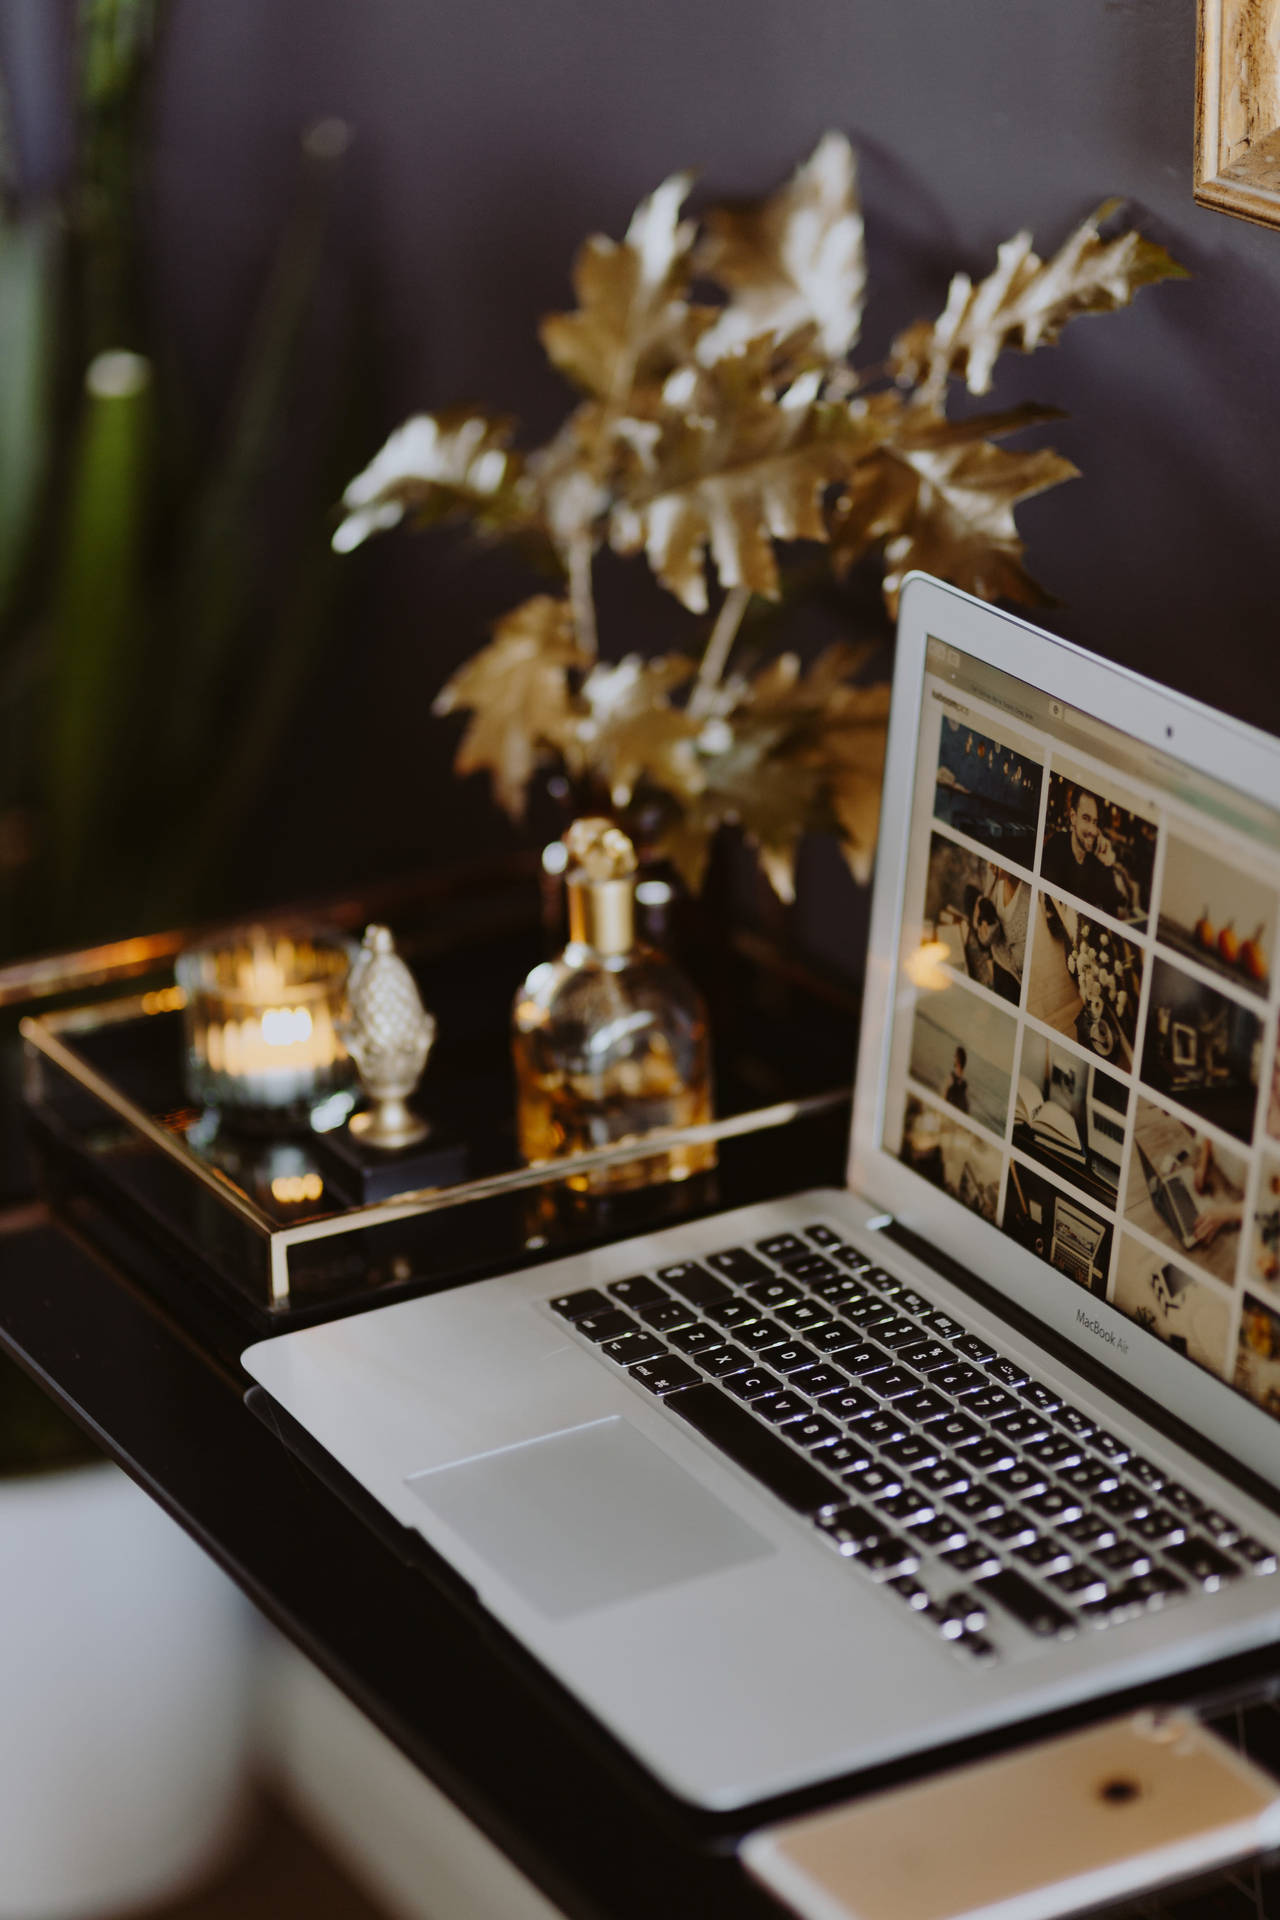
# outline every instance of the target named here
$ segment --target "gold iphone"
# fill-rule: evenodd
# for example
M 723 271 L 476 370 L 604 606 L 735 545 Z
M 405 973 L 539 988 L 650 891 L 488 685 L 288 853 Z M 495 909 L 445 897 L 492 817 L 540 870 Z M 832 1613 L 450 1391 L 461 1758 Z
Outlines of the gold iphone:
M 744 1841 L 741 1851 L 750 1872 L 805 1920 L 1047 1920 L 1153 1888 L 1280 1845 L 1280 1784 L 1186 1711 L 1144 1711 L 761 1831 Z

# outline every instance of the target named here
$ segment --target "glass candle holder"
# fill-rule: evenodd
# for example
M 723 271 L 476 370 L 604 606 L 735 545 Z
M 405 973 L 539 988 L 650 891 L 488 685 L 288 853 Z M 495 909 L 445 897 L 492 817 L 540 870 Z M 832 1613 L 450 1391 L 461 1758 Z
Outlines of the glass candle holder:
M 191 1100 L 238 1123 L 275 1131 L 288 1124 L 312 1124 L 321 1116 L 332 1123 L 344 1118 L 354 1101 L 354 1067 L 338 1034 L 354 946 L 337 934 L 268 930 L 256 926 L 185 951 L 176 962 L 176 977 L 185 995 L 185 1069 Z

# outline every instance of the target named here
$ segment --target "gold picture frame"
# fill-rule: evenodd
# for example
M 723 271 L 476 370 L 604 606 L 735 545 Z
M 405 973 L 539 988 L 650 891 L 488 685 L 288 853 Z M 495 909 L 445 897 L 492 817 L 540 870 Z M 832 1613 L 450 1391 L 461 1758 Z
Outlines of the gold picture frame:
M 1199 0 L 1194 195 L 1196 202 L 1263 225 L 1280 227 L 1280 0 Z

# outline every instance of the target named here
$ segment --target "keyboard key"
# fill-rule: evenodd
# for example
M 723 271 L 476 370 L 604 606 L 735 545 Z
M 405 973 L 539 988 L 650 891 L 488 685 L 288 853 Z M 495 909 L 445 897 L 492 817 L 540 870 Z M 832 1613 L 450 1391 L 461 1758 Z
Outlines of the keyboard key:
M 865 1301 L 871 1298 L 856 1278 L 837 1272 L 836 1278 L 819 1281 L 813 1284 L 811 1290 L 815 1296 L 833 1305 L 851 1301 Z
M 965 1411 L 974 1416 L 985 1419 L 1000 1415 L 1021 1412 L 1019 1404 L 1006 1389 L 996 1386 L 987 1386 L 979 1392 L 968 1396 Z
M 1096 1429 L 1090 1441 L 1094 1451 L 1102 1455 L 1115 1465 L 1123 1465 L 1129 1458 L 1129 1446 L 1117 1436 L 1103 1429 Z
M 1234 1553 L 1246 1563 L 1250 1570 L 1258 1574 L 1268 1574 L 1276 1572 L 1277 1558 L 1274 1549 L 1252 1536 L 1242 1535 L 1234 1544 Z
M 1108 1573 L 1114 1575 L 1133 1576 L 1148 1572 L 1152 1564 L 1149 1552 L 1141 1543 L 1121 1536 L 1112 1545 L 1094 1550 L 1093 1559 Z
M 1033 1634 L 1039 1637 L 1056 1637 L 1075 1632 L 1075 1623 L 1070 1615 L 1051 1598 L 1041 1593 L 1015 1569 L 1006 1568 L 981 1582 L 979 1590 L 980 1596 L 986 1602 L 995 1601 Z
M 954 1451 L 964 1449 L 966 1467 L 969 1463 L 969 1449 L 984 1437 L 982 1429 L 964 1413 L 953 1413 L 942 1421 L 935 1423 L 933 1437 Z
M 878 1411 L 879 1402 L 857 1386 L 843 1386 L 820 1397 L 818 1403 L 824 1414 L 846 1421 L 857 1421 Z M 810 1385 L 807 1390 L 812 1394 L 813 1390 Z
M 760 1252 L 772 1259 L 779 1259 L 787 1255 L 802 1254 L 808 1251 L 806 1244 L 796 1233 L 784 1232 L 770 1236 L 756 1243 Z
M 1025 1455 L 1035 1459 L 1039 1464 L 1053 1470 L 1081 1464 L 1083 1457 L 1081 1444 L 1077 1441 L 1055 1432 L 1042 1439 L 1025 1443 L 1023 1450 Z
M 931 1602 L 929 1592 L 911 1576 L 901 1576 L 886 1583 L 913 1611 L 922 1611 L 930 1606 Z
M 988 1363 L 987 1370 L 989 1377 L 1006 1387 L 1019 1388 L 1026 1384 L 1029 1377 L 1025 1368 L 1010 1359 L 999 1357 Z
M 862 1474 L 873 1463 L 874 1455 L 854 1439 L 843 1435 L 829 1448 L 825 1450 L 822 1465 L 824 1471 L 838 1473 L 843 1477 Z
M 1184 1596 L 1189 1592 L 1186 1584 L 1167 1569 L 1157 1566 L 1127 1582 L 1119 1591 L 1118 1598 L 1146 1607 L 1157 1607 Z
M 1166 1549 L 1166 1557 L 1204 1591 L 1215 1591 L 1232 1580 L 1241 1577 L 1242 1567 L 1209 1541 L 1197 1536 L 1192 1536 L 1182 1542 L 1173 1544 Z
M 871 1510 L 853 1503 L 844 1503 L 817 1515 L 815 1523 L 824 1536 L 846 1557 L 856 1556 L 870 1546 L 890 1537 L 889 1523 Z
M 797 1279 L 809 1282 L 824 1278 L 829 1278 L 840 1271 L 830 1259 L 818 1254 L 807 1253 L 801 1256 L 784 1258 L 780 1262 L 791 1276 Z
M 857 1483 L 858 1489 L 869 1495 L 875 1495 L 901 1489 L 904 1480 L 901 1474 L 887 1465 L 873 1461 L 859 1476 Z
M 788 1334 L 776 1321 L 758 1319 L 733 1328 L 737 1342 L 753 1352 L 768 1346 L 787 1344 Z
M 1065 1524 L 1081 1517 L 1082 1510 L 1079 1500 L 1061 1488 L 1051 1487 L 1039 1494 L 1025 1499 L 1026 1509 L 1042 1523 Z
M 870 1266 L 865 1269 L 862 1276 L 868 1283 L 887 1297 L 895 1297 L 902 1289 L 902 1283 L 879 1266 Z
M 981 1365 L 997 1357 L 996 1350 L 987 1342 L 974 1334 L 965 1334 L 954 1341 L 956 1351 L 965 1358 Z
M 728 1301 L 731 1297 L 729 1289 L 703 1266 L 693 1261 L 686 1261 L 658 1269 L 658 1278 L 692 1304 L 704 1309 Z
M 921 1383 L 919 1377 L 899 1367 L 892 1367 L 885 1370 L 863 1376 L 866 1386 L 882 1400 L 895 1400 L 920 1389 Z
M 1205 1510 L 1205 1504 L 1189 1489 L 1180 1483 L 1168 1480 L 1163 1490 L 1164 1503 L 1196 1521 Z
M 897 1352 L 902 1363 L 928 1375 L 940 1368 L 954 1364 L 950 1350 L 937 1341 L 920 1341 Z
M 794 1303 L 802 1297 L 802 1289 L 793 1281 L 771 1277 L 750 1283 L 742 1289 L 745 1296 L 770 1313 L 777 1307 Z
M 930 1520 L 908 1523 L 911 1540 L 937 1554 L 961 1549 L 970 1543 L 970 1536 L 954 1519 L 944 1513 L 936 1513 Z
M 978 1472 L 997 1472 L 1010 1470 L 1017 1462 L 1017 1452 L 1006 1442 L 997 1437 L 990 1437 L 979 1441 L 966 1449 L 966 1464 Z
M 823 1326 L 830 1323 L 832 1317 L 826 1307 L 807 1300 L 800 1300 L 793 1304 L 778 1308 L 776 1318 L 793 1332 L 805 1333 L 812 1327 Z
M 980 1523 L 989 1518 L 998 1517 L 1005 1512 L 1004 1504 L 991 1489 L 978 1484 L 952 1496 L 951 1505 L 967 1519 Z
M 699 1362 L 704 1371 L 717 1378 L 749 1370 L 753 1366 L 752 1358 L 746 1352 L 730 1343 L 706 1351 L 699 1356 Z
M 966 1493 L 970 1487 L 970 1479 L 959 1462 L 943 1459 L 935 1464 L 916 1469 L 915 1477 L 918 1483 L 934 1495 L 947 1496 Z
M 1092 1513 L 1083 1513 L 1079 1519 L 1070 1522 L 1062 1521 L 1056 1523 L 1058 1532 L 1078 1549 L 1087 1552 L 1111 1546 L 1116 1541 L 1117 1533 L 1114 1525 L 1100 1516 Z
M 877 1579 L 890 1579 L 918 1571 L 920 1563 L 919 1552 L 908 1542 L 891 1535 L 876 1544 L 865 1549 L 858 1559 L 859 1566 Z
M 912 1470 L 917 1468 L 934 1466 L 938 1458 L 937 1449 L 930 1445 L 926 1439 L 914 1434 L 907 1434 L 903 1439 L 886 1443 L 882 1450 L 883 1458 L 898 1468 Z
M 782 1380 L 765 1369 L 750 1366 L 746 1371 L 734 1373 L 726 1378 L 724 1386 L 739 1399 L 750 1401 L 761 1398 L 765 1393 L 782 1391 Z
M 1091 1439 L 1096 1430 L 1094 1423 L 1078 1410 L 1072 1407 L 1065 1406 L 1055 1415 L 1056 1423 L 1076 1438 L 1087 1441 Z
M 867 1333 L 876 1332 L 882 1325 L 894 1322 L 897 1318 L 891 1305 L 882 1299 L 864 1292 L 837 1303 L 837 1309 L 842 1320 Z
M 666 1350 L 661 1340 L 646 1331 L 635 1330 L 603 1343 L 600 1350 L 610 1360 L 622 1365 L 629 1365 L 665 1354 Z
M 812 1350 L 800 1342 L 792 1341 L 758 1350 L 760 1362 L 776 1370 L 793 1376 L 798 1372 L 817 1371 L 815 1364 L 816 1356 Z M 809 1392 L 810 1388 L 806 1385 L 802 1390 Z
M 941 1338 L 952 1342 L 964 1336 L 965 1330 L 962 1324 L 941 1310 L 934 1310 L 922 1316 L 922 1323 Z
M 1009 1414 L 994 1417 L 991 1423 L 1008 1440 L 1019 1445 L 1038 1441 L 1048 1436 L 1044 1416 L 1033 1412 L 1016 1411 Z
M 1215 1543 L 1224 1548 L 1231 1548 L 1241 1535 L 1241 1529 L 1226 1515 L 1213 1509 L 1205 1509 L 1199 1517 L 1199 1526 Z
M 634 1310 L 643 1306 L 656 1304 L 670 1297 L 649 1275 L 639 1275 L 622 1279 L 609 1285 L 608 1292 L 614 1299 Z
M 1043 1384 L 1030 1379 L 1019 1390 L 1020 1397 L 1037 1410 L 1043 1413 L 1054 1413 L 1061 1404 L 1061 1396 Z
M 821 1473 L 807 1458 L 759 1423 L 755 1416 L 719 1387 L 704 1383 L 677 1391 L 664 1402 L 792 1509 L 811 1515 L 843 1502 L 843 1488 Z
M 1131 1520 L 1130 1529 L 1134 1536 L 1149 1546 L 1161 1547 L 1186 1540 L 1186 1528 L 1181 1519 L 1170 1508 L 1152 1507 L 1149 1511 Z
M 1118 1474 L 1098 1461 L 1086 1459 L 1079 1466 L 1062 1469 L 1060 1477 L 1088 1498 L 1094 1498 L 1117 1487 L 1120 1483 Z
M 899 1418 L 891 1403 L 879 1413 L 869 1416 L 857 1424 L 857 1437 L 876 1447 L 883 1447 L 904 1438 L 908 1430 L 906 1422 Z
M 930 1309 L 930 1302 L 917 1292 L 908 1287 L 904 1286 L 897 1296 L 897 1302 L 902 1311 L 915 1315 L 922 1314 Z
M 965 1632 L 972 1634 L 980 1633 L 985 1627 L 988 1619 L 988 1607 L 977 1593 L 961 1590 L 940 1601 L 940 1609 L 944 1616 L 958 1621 Z
M 1041 1470 L 1024 1462 L 1016 1462 L 1009 1467 L 990 1473 L 990 1483 L 1005 1500 L 1027 1498 L 1045 1493 L 1047 1486 L 1046 1477 Z
M 653 1393 L 663 1395 L 682 1387 L 695 1384 L 699 1378 L 697 1372 L 684 1360 L 668 1355 L 660 1358 L 635 1364 L 629 1369 L 631 1376 Z
M 810 1410 L 807 1401 L 795 1394 L 785 1390 L 756 1397 L 752 1403 L 755 1412 L 776 1425 L 796 1420 L 799 1416 L 808 1414 Z
M 912 1345 L 920 1341 L 920 1329 L 913 1323 L 896 1316 L 890 1320 L 880 1325 L 877 1329 L 877 1341 L 894 1353 L 906 1345 Z
M 790 1385 L 816 1399 L 829 1393 L 848 1387 L 852 1384 L 849 1377 L 834 1367 L 823 1363 L 800 1368 L 792 1377 Z
M 949 1566 L 959 1573 L 975 1579 L 983 1579 L 1001 1570 L 1001 1562 L 991 1549 L 978 1542 L 971 1541 L 947 1556 Z
M 696 1356 L 707 1350 L 719 1347 L 722 1341 L 721 1331 L 704 1323 L 696 1323 L 691 1326 L 678 1329 L 669 1335 L 670 1344 L 682 1353 Z
M 806 1227 L 805 1232 L 809 1240 L 819 1246 L 840 1246 L 844 1243 L 840 1234 L 824 1222 Z
M 770 1270 L 766 1264 L 745 1248 L 731 1247 L 706 1256 L 706 1265 L 716 1273 L 740 1285 L 752 1280 L 770 1276 Z M 662 1272 L 659 1277 L 670 1278 L 669 1272 Z
M 1100 1492 L 1096 1497 L 1098 1507 L 1111 1517 L 1123 1521 L 1135 1519 L 1149 1512 L 1150 1502 L 1147 1496 L 1135 1487 L 1123 1483 L 1112 1489 Z
M 594 1342 L 599 1343 L 616 1338 L 628 1332 L 636 1330 L 636 1322 L 632 1317 L 606 1302 L 604 1311 L 590 1313 L 575 1320 L 575 1329 Z
M 726 1289 L 726 1297 L 723 1301 L 713 1302 L 704 1310 L 708 1318 L 725 1330 L 735 1331 L 743 1326 L 755 1323 L 761 1319 L 760 1310 L 753 1304 L 729 1295 Z
M 844 1438 L 842 1430 L 822 1413 L 807 1413 L 806 1417 L 790 1422 L 786 1428 L 786 1438 L 810 1450 L 825 1449 Z
M 952 1410 L 951 1403 L 941 1395 L 926 1389 L 905 1396 L 898 1410 L 918 1425 L 925 1425 L 948 1417 Z
M 1009 1511 L 1000 1516 L 982 1522 L 985 1531 L 992 1540 L 1005 1547 L 1012 1548 L 1030 1544 L 1037 1536 L 1037 1529 L 1026 1517 L 1015 1511 Z
M 872 1342 L 855 1342 L 841 1352 L 839 1364 L 845 1372 L 856 1377 L 865 1376 L 873 1371 L 887 1367 L 889 1363 L 889 1355 Z
M 1050 1577 L 1052 1585 L 1067 1598 L 1080 1605 L 1105 1599 L 1109 1592 L 1107 1582 L 1093 1570 L 1082 1565 L 1076 1564 Z
M 1042 1537 L 1015 1551 L 1018 1559 L 1043 1577 L 1063 1573 L 1072 1566 L 1072 1555 L 1064 1545 L 1050 1538 Z
M 553 1298 L 549 1303 L 553 1311 L 565 1318 L 572 1321 L 610 1311 L 611 1303 L 605 1295 L 593 1287 Z
M 969 1362 L 957 1362 L 953 1360 L 936 1374 L 932 1383 L 939 1389 L 955 1397 L 962 1397 L 980 1390 L 986 1385 L 985 1375 Z
M 861 1350 L 864 1344 L 858 1330 L 838 1321 L 831 1321 L 827 1325 L 807 1330 L 806 1341 L 821 1354 L 838 1354 L 843 1367 L 859 1372 L 850 1358 L 850 1353 Z
M 668 1333 L 675 1329 L 691 1325 L 697 1320 L 697 1310 L 690 1304 L 664 1296 L 660 1301 L 648 1303 L 638 1309 L 641 1319 L 656 1332 Z
M 1128 1475 L 1151 1492 L 1160 1493 L 1166 1484 L 1166 1475 L 1152 1463 L 1139 1456 L 1131 1455 L 1126 1468 Z

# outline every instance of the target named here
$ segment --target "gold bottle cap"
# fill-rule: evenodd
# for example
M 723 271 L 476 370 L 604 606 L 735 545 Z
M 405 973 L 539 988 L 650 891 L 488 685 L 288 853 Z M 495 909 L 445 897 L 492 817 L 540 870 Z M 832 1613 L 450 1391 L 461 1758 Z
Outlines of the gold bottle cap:
M 586 945 L 604 956 L 629 952 L 634 943 L 634 894 L 636 862 L 635 850 L 628 836 L 609 819 L 602 817 L 588 817 L 575 821 L 563 838 L 569 862 L 566 879 L 570 941 Z

